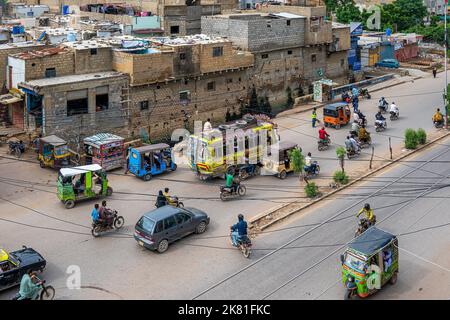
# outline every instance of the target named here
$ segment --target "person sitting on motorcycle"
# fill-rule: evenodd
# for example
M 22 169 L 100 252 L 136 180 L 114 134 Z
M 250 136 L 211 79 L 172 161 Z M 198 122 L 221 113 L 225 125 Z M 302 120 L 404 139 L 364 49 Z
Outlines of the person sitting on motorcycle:
M 311 152 L 309 152 L 305 158 L 305 163 L 304 168 L 305 172 L 309 173 L 314 174 L 316 170 L 316 165 L 312 160 Z
M 354 112 L 353 115 L 354 122 L 355 122 L 359 124 L 361 120 L 358 113 L 356 112 Z
M 322 127 L 319 131 L 319 138 L 325 145 L 329 139 L 330 136 L 326 131 L 324 127 Z
M 30 269 L 23 276 L 20 283 L 20 287 L 18 297 L 17 301 L 18 300 L 33 300 L 37 298 L 38 297 L 42 282 L 38 282 L 36 283 L 32 280 L 36 280 L 36 276 L 35 272 Z
M 103 221 L 106 226 L 112 226 L 113 222 L 113 216 L 112 212 L 108 207 L 107 209 L 107 204 L 106 200 L 102 200 L 102 205 L 99 210 L 99 216 L 101 221 Z
M 165 196 L 163 194 L 162 190 L 159 190 L 159 192 L 156 200 L 156 204 L 155 204 L 157 208 L 163 207 L 163 206 L 167 205 L 167 201 Z
M 234 174 L 232 173 L 231 172 L 226 174 L 226 188 L 232 189 L 230 190 L 235 193 L 237 191 L 237 187 L 238 187 L 240 183 L 239 178 L 239 169 L 235 167 Z
M 91 213 L 91 216 L 93 223 L 98 223 L 99 221 L 99 205 L 98 203 L 94 205 L 94 208 Z
M 370 135 L 368 131 L 366 130 L 364 125 L 362 125 L 358 132 L 358 139 L 362 142 L 369 142 L 370 140 Z
M 353 144 L 351 140 L 350 141 L 350 136 L 347 136 L 345 142 L 345 144 L 347 151 L 353 150 L 354 152 L 353 145 Z
M 357 113 L 360 120 L 359 119 L 359 124 L 362 125 L 366 123 L 366 119 L 365 115 L 360 111 L 362 110 L 358 110 Z
M 175 200 L 171 197 L 170 198 L 169 192 L 169 188 L 165 188 L 163 194 L 166 199 L 168 204 L 171 205 L 175 204 Z
M 379 101 L 379 109 L 383 109 L 385 112 L 388 105 L 388 102 L 386 101 L 384 97 L 380 97 L 382 98 Z
M 395 114 L 398 118 L 399 113 L 399 109 L 398 108 L 395 104 L 395 102 L 392 102 L 391 106 L 390 107 L 390 114 L 394 115 Z
M 247 223 L 244 219 L 244 215 L 240 214 L 238 216 L 238 223 L 234 224 L 231 228 L 231 237 L 233 245 L 233 246 L 237 246 L 239 241 L 247 237 L 247 227 L 248 229 Z
M 375 220 L 374 221 L 374 217 L 375 217 L 372 209 L 371 208 L 369 203 L 366 203 L 362 209 L 360 210 L 356 216 L 357 218 L 361 217 L 359 216 L 364 213 L 365 214 L 365 218 L 368 220 L 371 225 L 373 225 Z
M 436 111 L 436 113 L 434 114 L 432 119 L 434 124 L 442 124 L 444 122 L 444 118 L 441 112 L 440 111 L 439 107 Z
M 357 142 L 353 137 L 349 136 L 347 136 L 347 140 L 346 138 L 345 143 L 347 150 L 350 150 L 356 153 L 359 151 L 359 146 Z
M 384 122 L 387 119 L 382 115 L 381 111 L 378 111 L 375 116 L 376 121 Z
M 359 126 L 358 122 L 354 121 L 352 124 L 351 129 L 351 133 L 355 135 L 355 136 L 357 135 L 360 128 L 360 124 Z

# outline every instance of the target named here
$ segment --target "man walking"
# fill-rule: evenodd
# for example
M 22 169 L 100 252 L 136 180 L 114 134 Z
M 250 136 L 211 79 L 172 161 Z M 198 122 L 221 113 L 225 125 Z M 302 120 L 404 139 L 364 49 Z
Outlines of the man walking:
M 437 72 L 437 71 L 436 67 L 433 67 L 432 74 L 433 72 L 433 77 L 436 78 Z
M 312 127 L 315 128 L 315 126 L 317 119 L 316 107 L 313 108 L 311 119 L 312 117 Z

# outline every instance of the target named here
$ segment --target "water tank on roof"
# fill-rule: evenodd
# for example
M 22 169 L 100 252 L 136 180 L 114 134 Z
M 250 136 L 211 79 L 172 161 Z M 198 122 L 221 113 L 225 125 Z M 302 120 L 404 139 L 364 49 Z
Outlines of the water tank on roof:
M 78 39 L 76 39 L 76 35 L 73 33 L 68 33 L 67 38 L 68 41 L 70 42 L 74 42 Z
M 23 34 L 25 30 L 24 27 L 25 26 L 19 25 L 17 26 L 13 26 L 12 33 L 15 34 Z

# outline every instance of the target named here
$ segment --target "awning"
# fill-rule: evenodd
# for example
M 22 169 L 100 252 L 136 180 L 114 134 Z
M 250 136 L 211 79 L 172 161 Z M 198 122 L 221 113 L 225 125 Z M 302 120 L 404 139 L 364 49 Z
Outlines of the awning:
M 93 165 L 88 165 L 70 168 L 64 168 L 60 169 L 60 174 L 65 177 L 78 175 L 79 174 L 90 172 L 94 172 L 97 171 L 102 170 L 101 166 L 97 164 L 91 164 Z
M 0 103 L 4 105 L 7 105 L 18 102 L 23 101 L 23 99 L 19 97 L 10 94 L 0 95 Z

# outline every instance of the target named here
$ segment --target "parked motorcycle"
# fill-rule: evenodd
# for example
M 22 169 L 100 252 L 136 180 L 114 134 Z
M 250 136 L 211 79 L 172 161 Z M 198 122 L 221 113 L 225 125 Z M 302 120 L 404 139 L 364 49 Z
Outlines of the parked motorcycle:
M 239 167 L 239 178 L 242 180 L 244 180 L 252 176 L 255 176 L 260 175 L 261 169 L 260 165 L 258 164 L 247 164 Z
M 318 149 L 319 151 L 323 151 L 328 149 L 331 142 L 329 137 L 325 140 L 319 139 L 318 142 Z
M 398 120 L 399 118 L 399 113 L 391 112 L 390 113 L 390 120 L 393 121 Z
M 10 154 L 14 154 L 17 158 L 20 158 L 21 156 L 25 151 L 25 146 L 22 140 L 21 140 L 18 142 L 10 141 L 9 144 L 9 152 Z
M 387 122 L 384 120 L 376 120 L 374 125 L 375 127 L 376 132 L 381 132 L 387 129 Z
M 224 186 L 220 186 L 220 198 L 223 202 L 224 201 L 231 198 L 240 197 L 244 196 L 246 193 L 246 187 L 240 184 L 235 187 L 236 188 L 231 187 L 229 188 Z
M 251 242 L 250 238 L 247 236 L 243 236 L 245 237 L 241 237 L 237 242 L 237 248 L 241 251 L 245 258 L 249 258 L 251 254 L 252 243 Z M 231 232 L 230 234 L 230 240 L 231 238 Z
M 44 280 L 40 280 L 40 279 L 36 277 L 37 281 L 38 280 L 40 287 L 41 285 L 41 290 L 35 300 L 53 300 L 55 295 L 55 291 L 54 287 L 50 285 L 46 286 L 45 284 L 47 282 Z M 20 293 L 18 293 L 11 299 L 14 300 L 19 300 L 21 296 L 20 297 Z
M 94 237 L 99 237 L 101 233 L 114 229 L 119 229 L 123 227 L 124 223 L 124 218 L 121 216 L 119 216 L 117 211 L 113 209 L 112 213 L 113 217 L 113 221 L 112 224 L 108 225 L 106 223 L 98 222 L 93 222 L 92 224 L 92 228 L 91 232 Z

